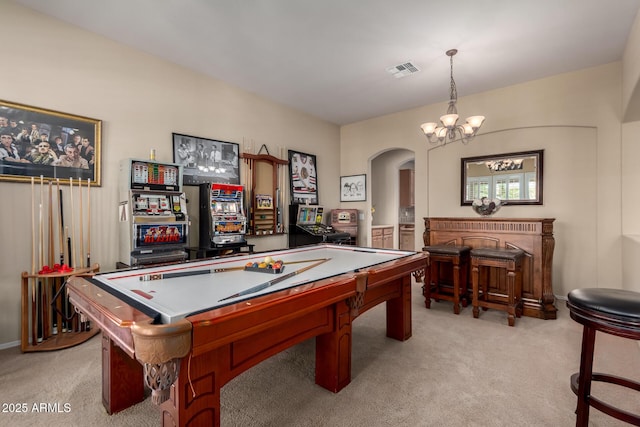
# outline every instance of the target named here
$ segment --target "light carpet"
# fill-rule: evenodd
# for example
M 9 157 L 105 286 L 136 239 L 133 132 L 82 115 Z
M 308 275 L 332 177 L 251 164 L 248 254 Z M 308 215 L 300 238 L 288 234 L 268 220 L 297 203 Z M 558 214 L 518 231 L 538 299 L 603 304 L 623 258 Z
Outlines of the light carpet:
M 557 301 L 558 320 L 520 318 L 513 328 L 507 326 L 505 313 L 493 310 L 482 312 L 479 319 L 473 319 L 470 306 L 454 316 L 450 302 L 433 303 L 431 310 L 425 309 L 419 285 L 413 287 L 412 313 L 413 337 L 404 343 L 385 337 L 385 308 L 382 304 L 353 321 L 352 383 L 336 395 L 314 384 L 314 340 L 306 341 L 271 358 L 237 377 L 223 388 L 221 396 L 221 422 L 223 426 L 354 426 L 570 426 L 575 424 L 575 397 L 569 386 L 570 375 L 578 370 L 582 327 L 571 319 L 563 301 Z M 160 413 L 149 399 L 117 414 L 107 415 L 101 403 L 101 363 L 100 336 L 74 348 L 54 352 L 21 354 L 18 348 L 0 351 L 0 426 L 160 426 Z M 640 380 L 640 349 L 636 342 L 598 333 L 594 369 Z M 619 387 L 595 383 L 592 393 L 640 414 L 640 395 Z M 590 422 L 592 426 L 626 426 L 592 408 Z M 59 406 L 61 412 L 34 412 L 42 403 Z M 24 405 L 28 411 L 15 413 L 16 405 Z

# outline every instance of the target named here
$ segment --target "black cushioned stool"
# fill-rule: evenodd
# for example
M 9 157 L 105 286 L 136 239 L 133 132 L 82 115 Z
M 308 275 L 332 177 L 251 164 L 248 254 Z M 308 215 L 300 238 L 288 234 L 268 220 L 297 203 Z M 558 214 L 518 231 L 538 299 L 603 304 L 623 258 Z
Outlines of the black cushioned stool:
M 468 305 L 467 298 L 469 255 L 471 248 L 467 246 L 443 245 L 424 246 L 422 250 L 428 252 L 429 256 L 429 265 L 426 270 L 425 281 L 423 288 L 423 294 L 425 298 L 425 307 L 430 308 L 432 297 L 435 301 L 442 300 L 453 301 L 453 310 L 455 314 L 460 314 L 460 301 L 465 308 Z M 453 269 L 453 283 L 451 292 L 445 291 L 441 281 L 440 272 L 441 264 L 450 264 Z
M 508 322 L 509 326 L 515 326 L 515 317 L 521 317 L 522 313 L 522 261 L 525 251 L 518 249 L 494 248 L 478 248 L 471 250 L 470 254 L 471 258 L 471 269 L 473 289 L 472 295 L 473 313 L 474 318 L 479 318 L 479 308 L 487 309 L 491 308 L 506 311 L 508 314 Z M 489 297 L 489 284 L 487 280 L 483 281 L 481 290 L 480 279 L 480 269 L 483 267 L 494 267 L 506 270 L 506 277 L 507 297 L 506 301 L 492 300 Z
M 626 387 L 640 392 L 640 383 L 613 375 L 592 372 L 596 331 L 636 340 L 640 340 L 640 293 L 616 289 L 575 289 L 568 294 L 567 306 L 570 311 L 571 318 L 584 325 L 583 332 L 580 367 L 580 372 L 571 376 L 571 389 L 578 395 L 576 414 L 576 426 L 587 426 L 590 406 L 603 412 L 608 415 L 633 425 L 640 426 L 640 416 L 624 411 L 602 401 L 591 395 L 591 381 L 601 381 Z

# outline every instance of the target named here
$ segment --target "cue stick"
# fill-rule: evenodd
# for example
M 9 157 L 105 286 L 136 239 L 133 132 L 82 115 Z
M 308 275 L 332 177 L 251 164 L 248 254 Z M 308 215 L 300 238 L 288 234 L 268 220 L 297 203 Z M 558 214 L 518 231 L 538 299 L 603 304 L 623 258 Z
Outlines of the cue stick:
M 198 270 L 179 272 L 161 273 L 155 274 L 145 274 L 140 276 L 139 279 L 141 281 L 147 281 L 167 279 L 174 278 L 199 275 L 210 274 L 220 272 L 224 272 L 244 269 L 244 266 L 240 266 L 238 267 L 234 267 L 215 269 L 208 269 Z
M 31 187 L 32 197 L 31 218 L 32 240 L 31 272 L 32 277 L 36 275 L 36 241 L 35 218 L 35 184 L 34 177 L 31 177 Z M 37 308 L 36 301 L 36 293 L 37 281 L 35 277 L 30 278 L 32 286 L 31 319 L 31 325 L 32 345 L 36 345 L 37 339 L 36 327 L 37 321 L 37 317 L 36 312 Z
M 151 274 L 144 274 L 139 276 L 139 281 L 148 281 L 159 280 L 182 277 L 208 274 L 224 272 L 243 270 L 246 266 L 235 266 L 237 267 L 218 268 L 197 270 L 181 272 L 175 272 Z M 303 260 L 289 262 L 284 265 L 322 261 L 323 262 L 328 259 L 322 258 L 321 259 Z M 125 276 L 119 278 L 129 277 L 131 276 Z
M 39 215 L 39 264 L 38 268 L 41 269 L 44 265 L 44 221 L 43 214 L 44 192 L 44 187 L 43 174 L 40 177 L 40 192 Z M 42 316 L 42 285 L 40 280 L 38 277 L 37 284 L 36 298 L 37 314 L 37 341 L 42 342 L 42 325 L 43 321 Z
M 91 215 L 90 192 L 90 177 L 87 180 L 87 267 L 90 267 L 90 257 L 91 237 Z
M 251 213 L 251 207 L 250 188 L 251 184 L 249 178 L 251 174 L 250 161 L 249 159 L 245 159 L 245 186 L 244 190 L 246 219 L 247 224 L 245 224 L 246 232 L 251 232 L 251 226 L 252 222 Z
M 76 254 L 75 229 L 75 217 L 74 213 L 73 192 L 73 179 L 71 176 L 70 181 L 70 196 L 71 218 L 71 236 L 70 261 L 72 262 L 74 269 L 78 266 Z
M 42 328 L 41 324 L 42 320 L 41 305 L 41 283 L 38 277 L 37 282 L 36 300 L 37 314 L 37 342 L 42 341 Z M 42 213 L 43 209 L 42 202 L 39 205 L 39 259 L 40 269 L 43 265 L 43 243 L 43 217 Z
M 42 282 L 38 278 L 38 283 L 37 290 L 38 288 L 37 297 L 37 303 L 39 307 L 37 328 L 38 330 L 37 334 L 38 338 L 37 341 L 42 343 L 43 339 L 43 334 L 44 324 L 42 302 Z
M 83 230 L 84 226 L 83 209 L 83 205 L 82 188 L 81 184 L 83 179 L 78 179 L 79 203 L 79 246 L 80 260 L 79 267 L 82 268 L 84 267 L 84 245 Z
M 251 178 L 250 180 L 251 174 L 251 159 L 245 159 L 245 166 L 246 164 L 245 173 L 245 199 L 246 219 L 249 224 L 249 228 L 248 232 L 252 232 L 252 227 L 253 219 L 251 216 Z
M 53 269 L 54 261 L 54 237 L 53 214 L 53 204 L 52 185 L 52 181 L 48 180 L 48 198 L 49 196 L 48 205 L 48 265 Z M 48 339 L 50 330 L 50 321 L 48 297 L 49 295 L 49 287 L 52 282 L 48 278 L 44 280 L 41 298 L 42 309 L 43 339 Z
M 64 220 L 62 219 L 63 215 L 62 202 L 62 191 L 60 188 L 60 178 L 56 178 L 56 188 L 58 195 L 58 249 L 60 252 L 60 267 L 64 266 L 64 237 L 63 226 Z M 52 306 L 55 300 L 56 305 L 53 309 L 54 323 L 55 333 L 62 333 L 64 322 L 62 314 L 62 308 L 63 306 L 62 299 L 57 299 L 56 285 L 59 285 L 60 281 L 56 280 L 53 291 L 54 291 L 54 296 L 51 302 Z
M 61 266 L 64 265 L 64 252 L 63 229 L 63 209 L 62 192 L 60 188 L 60 181 L 58 177 L 57 182 L 57 191 L 59 200 L 58 223 L 58 236 L 59 240 L 60 262 L 59 260 Z
M 66 244 L 65 251 L 65 256 L 67 260 L 67 263 L 70 268 L 72 268 L 71 249 L 71 242 L 69 234 L 69 226 L 65 226 L 64 229 L 65 233 L 64 236 Z
M 63 236 L 61 223 L 62 219 L 62 194 L 60 188 L 60 182 L 59 178 L 56 178 L 56 193 L 58 198 L 57 215 L 58 250 L 60 255 L 59 262 L 60 267 L 62 267 L 64 263 L 63 248 Z M 54 335 L 62 332 L 62 326 L 60 312 L 61 305 L 59 299 L 53 309 L 53 324 L 52 326 Z M 57 294 L 56 288 L 59 284 L 59 280 L 55 280 L 52 291 L 53 295 Z M 53 305 L 56 300 L 55 295 L 51 303 Z
M 63 302 L 63 306 L 64 316 L 66 320 L 63 326 L 63 331 L 70 331 L 70 321 L 69 314 L 70 310 L 68 298 L 66 296 Z M 66 244 L 65 252 L 68 263 L 71 264 L 71 256 L 70 258 L 71 250 L 71 244 L 69 238 L 69 227 L 65 225 L 64 232 L 64 237 Z
M 294 276 L 317 266 L 331 259 L 332 258 L 325 258 L 313 264 L 274 279 L 266 282 L 244 290 L 230 296 L 224 298 L 218 301 L 219 302 L 238 297 L 258 292 Z
M 49 189 L 48 222 L 48 265 L 53 268 L 54 262 L 54 241 L 53 208 L 53 202 L 52 183 L 53 182 L 49 181 Z
M 66 227 L 67 245 L 67 254 L 69 266 L 73 268 L 77 268 L 76 248 L 75 235 L 75 216 L 73 198 L 73 177 L 70 177 L 70 203 L 71 217 L 70 234 L 69 231 L 69 226 Z M 66 325 L 66 332 L 73 332 L 73 320 L 70 316 L 71 308 L 68 299 L 65 299 L 64 305 L 65 307 L 65 315 L 68 319 Z
M 254 207 L 253 203 L 254 203 L 253 197 L 254 177 L 255 169 L 254 171 L 255 163 L 253 159 L 249 159 L 249 168 L 248 185 L 247 183 L 248 191 L 247 189 L 248 204 L 247 208 L 249 213 L 251 224 L 252 233 L 256 234 L 257 230 L 256 229 L 256 225 L 254 213 Z
M 43 174 L 40 177 L 40 192 L 39 215 L 39 264 L 38 269 L 41 270 L 44 265 L 44 226 L 43 211 L 44 195 L 44 191 Z

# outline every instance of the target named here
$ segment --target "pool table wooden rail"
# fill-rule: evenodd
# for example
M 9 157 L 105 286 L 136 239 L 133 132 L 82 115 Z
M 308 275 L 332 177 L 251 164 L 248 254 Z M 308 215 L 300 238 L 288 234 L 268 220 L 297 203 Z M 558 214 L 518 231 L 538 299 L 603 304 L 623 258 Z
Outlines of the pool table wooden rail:
M 133 383 L 126 386 L 132 390 L 140 390 L 143 376 L 140 367 L 131 366 L 132 359 L 146 365 L 154 357 L 154 346 L 158 345 L 176 358 L 178 368 L 177 377 L 163 393 L 158 392 L 163 425 L 220 425 L 220 390 L 230 380 L 269 357 L 310 338 L 316 337 L 315 383 L 331 391 L 338 392 L 351 382 L 352 321 L 359 315 L 385 301 L 387 314 L 387 336 L 401 341 L 411 337 L 411 279 L 413 274 L 419 281 L 426 266 L 427 254 L 419 253 L 354 272 L 317 280 L 198 313 L 169 325 L 154 325 L 151 318 L 82 278 L 73 278 L 69 284 L 70 299 L 77 308 L 94 320 L 103 331 L 103 401 L 109 413 L 115 412 L 142 400 L 145 396 L 139 391 L 124 396 L 113 393 L 114 389 L 123 390 L 122 377 L 128 377 Z M 166 334 L 185 335 L 190 339 L 177 343 L 166 339 Z M 139 335 L 150 340 L 143 345 L 149 352 L 140 347 Z M 110 389 L 112 395 L 104 396 Z

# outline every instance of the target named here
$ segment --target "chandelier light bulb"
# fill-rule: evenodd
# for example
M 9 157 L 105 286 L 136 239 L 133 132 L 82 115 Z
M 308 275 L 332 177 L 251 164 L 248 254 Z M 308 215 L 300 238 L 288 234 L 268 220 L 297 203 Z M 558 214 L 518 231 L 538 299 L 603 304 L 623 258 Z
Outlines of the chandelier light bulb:
M 440 117 L 440 120 L 446 128 L 453 128 L 455 125 L 458 119 L 458 114 L 447 114 Z
M 423 131 L 426 135 L 433 135 L 437 126 L 437 124 L 433 122 L 429 122 L 427 123 L 423 123 L 421 126 L 421 127 Z
M 471 116 L 466 119 L 467 123 L 476 130 L 481 127 L 486 117 L 482 116 Z
M 466 135 L 472 135 L 474 132 L 473 126 L 468 123 L 466 123 L 462 125 L 463 129 L 463 133 Z

